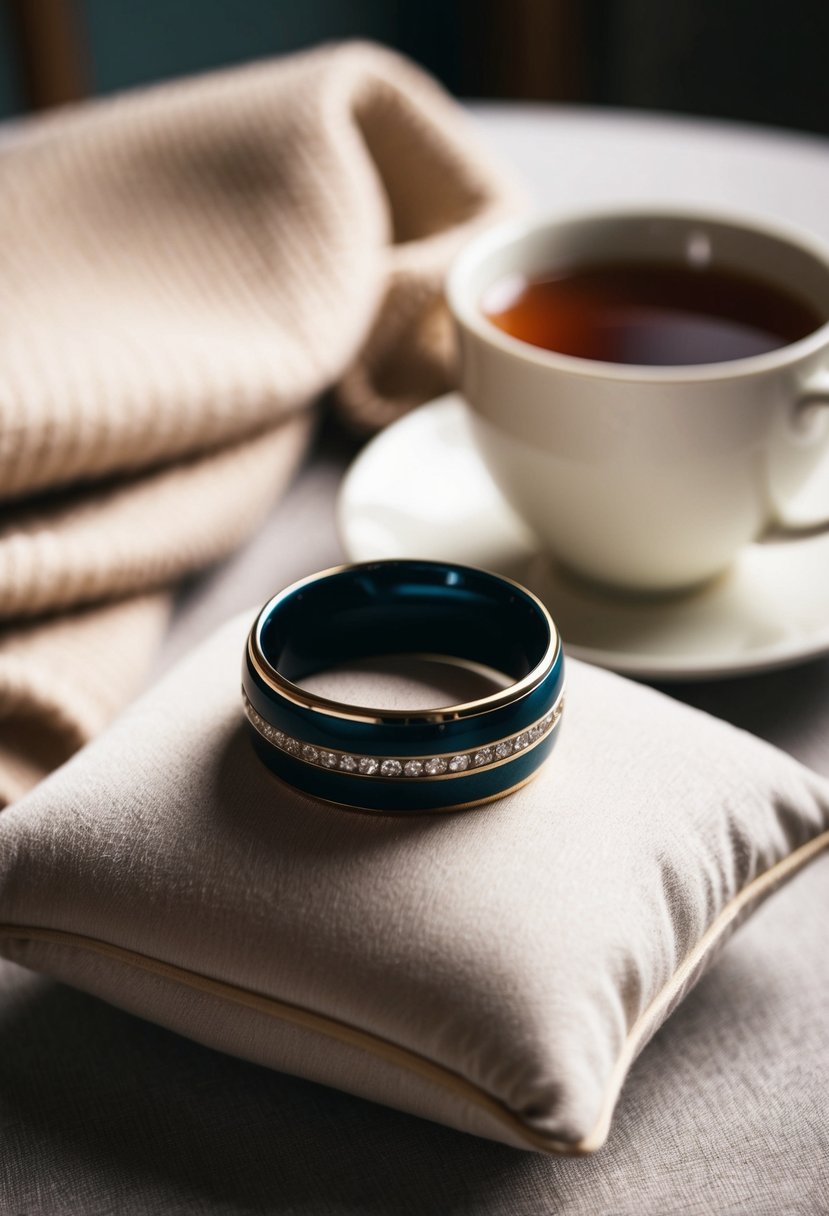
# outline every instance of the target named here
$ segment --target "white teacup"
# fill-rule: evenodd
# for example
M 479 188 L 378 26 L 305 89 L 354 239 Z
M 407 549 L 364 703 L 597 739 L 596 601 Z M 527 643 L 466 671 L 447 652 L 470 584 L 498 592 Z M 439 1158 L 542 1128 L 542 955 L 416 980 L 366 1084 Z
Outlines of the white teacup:
M 743 546 L 762 537 L 798 537 L 829 528 L 829 521 L 788 521 L 786 508 L 829 449 L 829 313 L 829 250 L 779 225 L 717 215 L 621 210 L 574 217 L 515 221 L 482 234 L 463 251 L 450 272 L 446 294 L 460 334 L 462 390 L 473 411 L 477 439 L 486 462 L 507 497 L 555 557 L 582 576 L 616 588 L 643 591 L 678 590 L 705 581 L 726 569 Z M 684 366 L 644 366 L 603 362 L 556 353 L 507 335 L 484 315 L 481 298 L 490 286 L 512 273 L 530 277 L 565 266 L 636 259 L 695 264 L 708 259 L 713 266 L 745 273 L 798 295 L 816 308 L 823 323 L 805 338 L 770 352 L 725 362 Z

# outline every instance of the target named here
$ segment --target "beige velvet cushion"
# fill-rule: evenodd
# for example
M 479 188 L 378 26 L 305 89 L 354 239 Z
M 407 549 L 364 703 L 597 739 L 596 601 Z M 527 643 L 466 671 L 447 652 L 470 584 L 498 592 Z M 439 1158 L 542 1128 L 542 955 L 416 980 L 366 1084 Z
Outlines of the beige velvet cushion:
M 539 779 L 514 795 L 473 813 L 400 819 L 351 814 L 317 803 L 284 787 L 256 761 L 243 730 L 239 706 L 239 657 L 250 614 L 223 628 L 78 756 L 0 818 L 0 942 L 4 953 L 214 1047 L 517 1146 L 552 1151 L 588 1151 L 601 1145 L 628 1065 L 714 955 L 729 932 L 766 894 L 829 844 L 829 783 L 764 743 L 649 690 L 571 661 L 567 710 L 559 744 Z

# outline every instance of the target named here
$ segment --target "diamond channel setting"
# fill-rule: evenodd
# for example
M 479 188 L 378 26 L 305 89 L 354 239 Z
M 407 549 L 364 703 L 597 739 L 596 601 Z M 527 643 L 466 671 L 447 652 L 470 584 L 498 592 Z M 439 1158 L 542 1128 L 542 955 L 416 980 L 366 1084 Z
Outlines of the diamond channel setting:
M 563 693 L 554 707 L 539 721 L 517 733 L 468 752 L 453 755 L 412 757 L 365 756 L 320 748 L 288 735 L 265 720 L 245 696 L 244 702 L 246 715 L 256 731 L 274 747 L 312 766 L 371 779 L 402 781 L 455 778 L 501 764 L 521 753 L 533 748 L 548 736 L 559 724 L 564 706 Z
M 426 775 L 432 777 L 441 775 L 445 773 L 448 767 L 445 759 L 441 757 L 434 757 L 426 760 L 424 767 Z

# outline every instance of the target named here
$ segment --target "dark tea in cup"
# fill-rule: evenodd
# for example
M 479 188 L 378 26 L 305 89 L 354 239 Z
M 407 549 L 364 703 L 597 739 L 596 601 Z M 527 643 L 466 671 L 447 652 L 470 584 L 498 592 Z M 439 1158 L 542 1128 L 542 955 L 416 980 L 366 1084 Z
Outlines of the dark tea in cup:
M 766 353 L 788 345 L 811 334 L 821 326 L 823 319 L 813 305 L 788 290 L 729 268 L 642 261 L 616 261 L 582 265 L 528 278 L 512 274 L 487 288 L 481 303 L 485 316 L 506 333 L 538 347 L 571 356 L 620 364 L 661 366 L 718 363 Z
M 480 235 L 459 255 L 448 278 L 447 295 L 459 338 L 461 388 L 471 410 L 475 440 L 500 489 L 556 562 L 601 587 L 652 594 L 687 590 L 725 572 L 747 545 L 761 538 L 802 537 L 829 530 L 829 518 L 805 520 L 788 508 L 829 452 L 829 246 L 775 222 L 711 213 L 620 209 L 514 220 Z

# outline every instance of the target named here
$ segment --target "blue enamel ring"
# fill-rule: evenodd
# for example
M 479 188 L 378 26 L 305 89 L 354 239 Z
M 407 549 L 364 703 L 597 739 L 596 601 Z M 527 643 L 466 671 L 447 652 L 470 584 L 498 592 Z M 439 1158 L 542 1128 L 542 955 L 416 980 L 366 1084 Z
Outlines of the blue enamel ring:
M 272 598 L 259 613 L 247 640 L 243 664 L 243 699 L 255 749 L 266 765 L 286 782 L 312 796 L 350 808 L 399 813 L 462 809 L 497 799 L 525 784 L 537 771 L 555 744 L 563 708 L 564 662 L 560 637 L 542 601 L 517 583 L 479 569 L 433 561 L 391 560 L 341 566 L 295 583 Z M 474 701 L 431 709 L 377 709 L 325 699 L 303 687 L 302 681 L 312 674 L 362 658 L 407 654 L 436 657 L 498 673 L 504 678 L 491 694 Z

